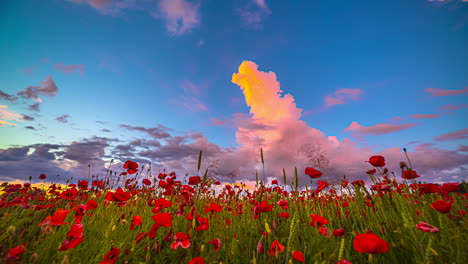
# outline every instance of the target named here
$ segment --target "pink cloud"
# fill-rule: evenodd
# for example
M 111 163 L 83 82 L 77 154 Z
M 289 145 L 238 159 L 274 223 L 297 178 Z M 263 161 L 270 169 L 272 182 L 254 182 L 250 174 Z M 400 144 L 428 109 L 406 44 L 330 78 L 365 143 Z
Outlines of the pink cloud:
M 241 8 L 236 8 L 235 11 L 240 17 L 244 25 L 250 28 L 257 29 L 261 29 L 263 21 L 271 14 L 271 11 L 264 0 L 253 0 L 245 6 Z
M 208 111 L 208 106 L 204 104 L 201 100 L 195 97 L 183 95 L 178 98 L 180 99 L 170 99 L 171 102 L 178 104 L 190 110 L 191 111 L 197 112 L 202 111 Z
M 457 151 L 464 152 L 468 152 L 468 145 L 460 145 L 458 149 L 457 150 Z
M 76 4 L 83 4 L 88 5 L 96 10 L 100 13 L 104 15 L 110 15 L 114 16 L 122 14 L 122 10 L 130 8 L 134 6 L 136 2 L 136 0 L 67 0 Z
M 357 134 L 362 135 L 374 135 L 374 136 L 386 134 L 395 132 L 411 128 L 418 125 L 419 124 L 413 123 L 409 123 L 397 125 L 381 123 L 379 123 L 373 126 L 370 126 L 366 127 L 361 125 L 355 121 L 354 121 L 343 131 L 351 131 Z
M 432 97 L 441 96 L 445 96 L 461 94 L 468 93 L 468 87 L 467 87 L 462 90 L 458 90 L 454 89 L 450 90 L 450 89 L 429 88 L 426 88 L 425 91 L 432 94 L 431 95 Z
M 363 93 L 363 91 L 359 89 L 352 89 L 347 88 L 343 89 L 340 89 L 336 91 L 332 94 L 326 96 L 325 99 L 325 104 L 328 108 L 335 105 L 344 104 L 346 103 L 348 99 L 356 100 L 360 100 L 359 95 Z
M 466 129 L 463 129 L 440 135 L 441 136 L 434 137 L 434 140 L 437 141 L 453 140 L 462 139 L 467 139 L 468 137 L 468 128 L 464 128 Z
M 438 117 L 441 115 L 433 114 L 414 114 L 410 116 L 411 118 L 420 119 L 433 119 Z
M 403 118 L 399 116 L 395 116 L 397 117 L 394 117 L 388 120 L 391 121 L 398 121 L 403 119 Z
M 76 71 L 80 72 L 80 74 L 83 74 L 85 70 L 85 68 L 84 66 L 80 64 L 74 65 L 65 65 L 62 63 L 58 63 L 55 65 L 55 69 L 60 71 L 64 73 L 70 73 Z
M 446 104 L 439 108 L 441 110 L 456 110 L 466 108 L 468 107 L 468 104 L 457 104 L 459 105 L 453 104 Z
M 25 67 L 24 69 L 24 73 L 29 76 L 31 76 L 35 74 L 33 73 L 37 70 L 37 66 L 34 66 L 30 67 Z
M 194 28 L 200 24 L 200 15 L 199 13 L 200 3 L 192 3 L 185 0 L 159 0 L 158 3 L 158 12 L 153 13 L 153 17 L 158 18 L 164 19 L 166 23 L 166 30 L 171 33 L 175 35 L 180 35 L 189 32 Z
M 212 123 L 211 124 L 211 125 L 216 126 L 220 126 L 228 124 L 230 122 L 220 120 L 217 118 L 211 118 Z
M 184 91 L 184 93 L 199 96 L 201 95 L 201 89 L 196 85 L 192 82 L 188 80 L 184 80 L 181 85 L 181 86 Z

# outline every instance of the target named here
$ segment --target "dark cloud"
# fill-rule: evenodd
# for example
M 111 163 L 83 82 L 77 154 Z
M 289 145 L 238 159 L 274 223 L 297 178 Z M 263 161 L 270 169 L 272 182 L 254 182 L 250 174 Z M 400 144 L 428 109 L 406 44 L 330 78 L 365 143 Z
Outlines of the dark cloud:
M 70 115 L 66 114 L 65 114 L 63 115 L 62 115 L 56 118 L 55 120 L 56 120 L 61 123 L 68 123 L 68 118 L 70 118 Z
M 64 146 L 63 145 L 51 144 L 35 144 L 37 145 L 32 145 L 33 149 L 34 147 L 35 149 L 29 156 L 34 159 L 43 160 L 55 160 L 56 158 L 55 154 L 53 152 L 49 152 L 52 150 L 56 150 L 60 149 Z M 62 152 L 57 152 L 59 155 L 64 153 Z
M 15 101 L 19 98 L 17 96 L 11 95 L 6 93 L 2 91 L 0 91 L 0 100 L 4 100 L 12 102 L 17 102 Z
M 159 123 L 157 127 L 151 128 L 147 128 L 139 126 L 134 126 L 123 124 L 121 124 L 120 127 L 130 130 L 143 132 L 148 134 L 152 137 L 158 139 L 163 139 L 171 137 L 171 135 L 167 132 L 170 132 L 175 131 L 160 124 Z
M 84 66 L 80 64 L 72 65 L 65 65 L 62 63 L 58 63 L 55 65 L 55 69 L 65 73 L 70 73 L 76 71 L 80 72 L 80 74 L 83 74 L 85 70 L 85 68 Z
M 24 114 L 23 113 L 22 118 L 24 120 L 29 121 L 33 121 L 36 119 L 34 117 Z
M 28 152 L 30 148 L 29 146 L 25 146 L 23 147 L 14 147 L 6 149 L 0 149 L 0 161 L 15 161 L 22 160 L 26 157 Z
M 63 158 L 75 161 L 81 164 L 89 164 L 93 162 L 100 161 L 105 154 L 105 148 L 109 146 L 110 139 L 98 137 L 92 137 L 92 138 L 81 140 L 83 141 L 75 141 L 65 148 L 64 153 L 65 151 Z
M 112 131 L 108 129 L 102 129 L 101 131 L 106 133 L 110 133 Z
M 58 88 L 52 78 L 52 76 L 48 75 L 44 81 L 42 81 L 40 86 L 30 86 L 26 87 L 23 91 L 18 92 L 17 95 L 23 98 L 28 99 L 32 99 L 37 101 L 41 99 L 39 99 L 39 95 L 44 95 L 52 97 L 56 95 L 58 91 Z
M 36 130 L 36 128 L 32 126 L 26 126 L 25 129 L 34 130 Z
M 37 112 L 40 110 L 40 103 L 35 103 L 28 106 L 28 108 L 29 110 Z

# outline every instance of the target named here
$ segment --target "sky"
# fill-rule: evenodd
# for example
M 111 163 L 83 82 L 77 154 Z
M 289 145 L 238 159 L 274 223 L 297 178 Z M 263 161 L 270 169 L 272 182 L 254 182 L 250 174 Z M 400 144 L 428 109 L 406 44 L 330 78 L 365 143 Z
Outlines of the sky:
M 137 161 L 145 176 L 151 162 L 152 174 L 164 171 L 176 171 L 179 176 L 196 175 L 199 150 L 203 151 L 201 172 L 208 168 L 211 176 L 227 182 L 254 180 L 256 171 L 268 178 L 282 178 L 282 169 L 290 179 L 297 167 L 302 184 L 309 181 L 303 169 L 311 166 L 324 172 L 324 179 L 334 183 L 343 178 L 369 180 L 366 171 L 373 168 L 367 161 L 374 155 L 384 155 L 388 169 L 401 179 L 400 161 L 407 161 L 403 148 L 407 149 L 411 164 L 423 181 L 440 183 L 468 180 L 468 51 L 468 0 L 300 1 L 244 0 L 6 0 L 0 3 L 0 181 L 36 179 L 42 172 L 50 177 L 85 179 L 89 173 L 102 176 L 108 167 L 120 173 L 125 160 Z M 264 152 L 264 166 L 261 162 L 260 149 Z

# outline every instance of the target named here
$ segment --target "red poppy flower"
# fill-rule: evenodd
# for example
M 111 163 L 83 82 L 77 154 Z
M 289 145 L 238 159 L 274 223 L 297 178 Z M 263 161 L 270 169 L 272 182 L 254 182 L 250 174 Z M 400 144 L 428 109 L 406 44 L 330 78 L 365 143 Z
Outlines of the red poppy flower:
M 449 182 L 451 183 L 446 183 L 442 184 L 442 188 L 441 189 L 446 192 L 455 192 L 459 191 L 460 185 L 460 183 L 456 182 Z
M 451 209 L 451 202 L 447 202 L 443 200 L 438 200 L 431 204 L 431 207 L 441 213 L 448 213 Z
M 87 190 L 88 189 L 88 185 L 89 185 L 88 181 L 84 180 L 78 180 L 78 187 L 83 190 Z
M 438 228 L 421 221 L 416 224 L 416 227 L 424 232 L 436 233 L 440 231 L 439 230 Z
M 204 218 L 197 215 L 197 219 L 200 224 L 200 225 L 195 228 L 198 231 L 204 231 L 209 229 L 209 225 L 208 218 Z
M 130 198 L 131 194 L 131 193 L 123 191 L 123 189 L 122 188 L 118 188 L 115 192 L 108 192 L 105 197 L 106 200 L 111 201 L 120 202 L 124 202 L 128 200 Z
M 128 170 L 126 171 L 130 174 L 134 174 L 138 171 L 137 167 L 138 169 L 138 163 L 128 160 L 124 163 L 123 168 Z
M 96 186 L 96 187 L 101 189 L 104 188 L 105 184 L 103 181 L 96 180 L 92 182 L 92 186 Z
M 363 233 L 358 235 L 354 238 L 353 245 L 354 249 L 359 252 L 364 253 L 374 254 L 383 253 L 387 252 L 389 249 L 389 244 L 384 240 L 374 234 Z
M 175 250 L 180 246 L 182 246 L 184 248 L 189 248 L 191 245 L 189 239 L 185 233 L 184 233 L 179 232 L 174 235 L 174 240 L 175 240 L 171 245 L 170 247 L 174 250 Z
M 288 209 L 288 201 L 283 200 L 279 200 L 276 204 L 283 208 L 284 209 Z
M 305 174 L 309 176 L 311 178 L 318 178 L 322 176 L 323 174 L 323 173 L 315 169 L 310 167 L 306 167 L 305 172 Z
M 295 251 L 292 255 L 293 259 L 300 262 L 305 262 L 305 257 L 303 253 L 299 251 Z
M 209 240 L 208 244 L 213 244 L 213 246 L 215 247 L 215 251 L 216 253 L 219 249 L 221 245 L 221 240 L 219 239 L 214 239 L 210 241 Z
M 212 212 L 212 211 L 216 212 L 220 212 L 222 211 L 222 207 L 219 205 L 215 203 L 211 203 L 209 207 L 205 209 L 205 212 Z
M 430 183 L 426 184 L 417 184 L 416 186 L 420 191 L 421 196 L 423 194 L 436 193 L 440 193 L 441 191 L 440 186 L 439 186 L 435 184 Z M 412 187 L 413 187 L 413 184 L 409 185 Z
M 152 182 L 148 179 L 143 179 L 142 184 L 143 182 L 143 184 L 148 186 L 152 184 Z
M 171 207 L 173 203 L 172 202 L 167 200 L 164 198 L 160 198 L 156 200 L 155 200 L 153 204 L 155 206 L 152 211 L 153 213 L 157 213 L 161 211 L 162 209 Z
M 263 244 L 260 240 L 257 245 L 257 253 L 260 254 L 264 252 L 264 249 Z
M 348 181 L 347 180 L 343 180 L 342 183 L 342 187 L 345 188 L 348 186 Z
M 318 227 L 322 227 L 326 224 L 329 224 L 329 221 L 325 218 L 319 215 L 318 215 L 313 214 L 309 216 L 313 219 L 312 220 L 310 223 L 310 226 Z
M 385 160 L 383 156 L 378 155 L 370 157 L 369 161 L 368 161 L 372 166 L 377 167 L 384 167 L 385 165 Z
M 72 239 L 70 240 L 66 240 L 64 241 L 59 249 L 59 251 L 62 251 L 71 249 L 75 247 L 81 243 L 84 239 L 83 235 L 78 237 L 72 237 Z
M 273 182 L 270 184 L 274 185 L 278 185 L 278 181 L 276 179 L 271 181 Z
M 83 232 L 83 225 L 81 224 L 73 224 L 69 231 L 66 235 L 68 237 L 78 237 L 82 236 Z
M 345 232 L 344 228 L 339 228 L 341 229 L 337 229 L 333 231 L 333 236 L 338 237 L 343 236 Z
M 93 200 L 89 200 L 86 204 L 86 209 L 88 210 L 92 210 L 98 207 L 98 203 L 97 202 Z
M 275 204 L 267 204 L 267 201 L 262 201 L 254 207 L 254 219 L 256 219 L 258 218 L 260 213 L 267 212 L 273 211 L 272 210 Z
M 402 176 L 403 179 L 412 179 L 420 177 L 421 176 L 417 175 L 416 171 L 412 170 L 404 170 Z
M 366 183 L 362 180 L 355 180 L 357 181 L 353 181 L 351 184 L 354 186 L 364 186 L 365 184 Z
M 71 210 L 65 210 L 60 208 L 51 216 L 47 216 L 45 220 L 38 225 L 41 226 L 45 224 L 49 224 L 53 226 L 64 225 L 69 224 L 63 222 L 67 216 L 70 211 Z
M 19 258 L 19 255 L 23 253 L 25 250 L 25 246 L 23 245 L 19 245 L 21 246 L 18 246 L 9 250 L 8 257 L 9 258 L 15 259 Z
M 172 224 L 172 215 L 169 213 L 160 213 L 158 214 L 152 216 L 152 217 L 157 227 L 162 227 L 160 226 L 166 227 L 170 227 Z
M 290 216 L 288 212 L 282 212 L 284 213 L 280 213 L 279 216 L 283 218 L 289 218 L 289 216 Z
M 189 260 L 188 264 L 204 264 L 206 263 L 204 259 L 201 257 L 197 257 L 193 258 L 190 262 Z
M 105 256 L 103 261 L 98 264 L 114 264 L 117 259 L 119 254 L 120 254 L 121 250 L 116 247 L 114 247 L 109 251 L 107 252 Z
M 140 215 L 136 215 L 132 217 L 132 222 L 130 226 L 130 230 L 134 230 L 134 226 L 138 226 L 142 224 L 142 217 Z
M 353 264 L 347 260 L 343 258 L 341 260 L 335 263 L 336 264 Z
M 197 184 L 202 182 L 202 179 L 198 176 L 193 176 L 189 177 L 189 185 L 197 185 Z
M 47 177 L 43 172 L 39 177 L 39 179 L 46 179 Z
M 319 192 L 329 186 L 328 182 L 324 181 L 320 181 L 319 179 L 318 183 L 318 187 L 316 191 L 317 192 Z
M 270 249 L 269 251 L 268 249 L 268 254 L 272 256 L 276 256 L 276 254 L 279 254 L 283 252 L 285 248 L 285 246 L 281 244 L 276 240 L 274 240 Z
M 369 170 L 365 173 L 367 174 L 371 174 L 372 175 L 376 173 L 378 171 L 375 169 L 371 169 L 373 170 Z

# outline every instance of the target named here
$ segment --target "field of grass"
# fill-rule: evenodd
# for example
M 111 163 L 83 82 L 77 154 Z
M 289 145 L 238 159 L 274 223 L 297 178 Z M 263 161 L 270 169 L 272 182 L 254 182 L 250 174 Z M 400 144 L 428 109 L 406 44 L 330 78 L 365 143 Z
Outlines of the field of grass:
M 143 176 L 138 174 L 138 165 L 130 161 L 125 162 L 123 174 L 113 177 L 108 175 L 102 179 L 81 180 L 74 184 L 60 186 L 46 183 L 47 177 L 42 175 L 43 189 L 29 184 L 2 184 L 0 199 L 0 263 L 240 263 L 468 263 L 467 196 L 462 183 L 418 184 L 421 178 L 405 164 L 401 163 L 402 173 L 397 178 L 391 177 L 384 168 L 384 157 L 374 156 L 368 160 L 375 168 L 366 172 L 364 167 L 362 181 L 346 182 L 332 186 L 320 180 L 321 172 L 312 168 L 296 174 L 294 181 L 286 182 L 286 177 L 266 183 L 257 180 L 257 188 L 252 190 L 236 185 L 222 184 L 204 176 L 191 176 L 186 183 L 177 180 L 175 173 Z M 309 177 L 318 185 L 317 189 L 301 189 L 297 184 L 297 177 Z M 364 181 L 372 188 L 365 188 Z

